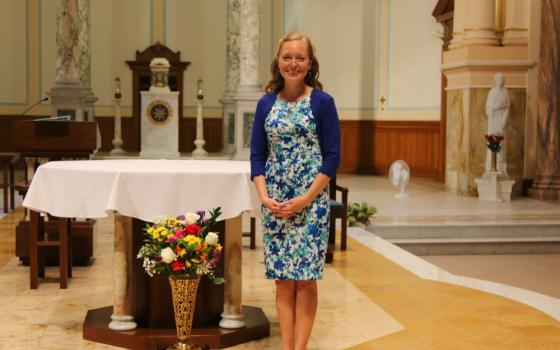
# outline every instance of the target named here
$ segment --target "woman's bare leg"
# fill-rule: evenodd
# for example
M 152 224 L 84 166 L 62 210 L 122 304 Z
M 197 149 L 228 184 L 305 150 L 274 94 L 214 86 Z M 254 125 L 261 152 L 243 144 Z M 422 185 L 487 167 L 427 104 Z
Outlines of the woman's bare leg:
M 294 350 L 295 332 L 296 306 L 296 281 L 290 280 L 276 280 L 276 304 L 281 333 L 283 348 L 285 350 Z
M 317 309 L 318 295 L 316 281 L 296 281 L 295 327 L 295 350 L 305 350 L 312 330 Z

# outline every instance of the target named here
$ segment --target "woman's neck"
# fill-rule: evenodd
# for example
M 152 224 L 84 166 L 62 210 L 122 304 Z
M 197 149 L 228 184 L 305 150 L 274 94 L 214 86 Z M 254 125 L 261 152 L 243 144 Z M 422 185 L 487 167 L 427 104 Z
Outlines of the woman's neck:
M 295 85 L 285 84 L 284 88 L 279 93 L 281 99 L 290 102 L 295 102 L 299 100 L 308 95 L 311 88 L 304 84 L 299 84 Z

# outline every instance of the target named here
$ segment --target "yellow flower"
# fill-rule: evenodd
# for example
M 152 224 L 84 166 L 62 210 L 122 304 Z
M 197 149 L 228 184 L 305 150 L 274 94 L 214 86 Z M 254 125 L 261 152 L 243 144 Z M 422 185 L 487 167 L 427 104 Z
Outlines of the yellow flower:
M 185 242 L 190 245 L 200 245 L 201 241 L 202 240 L 198 237 L 190 235 L 187 235 L 185 238 Z
M 196 264 L 200 263 L 200 259 L 198 258 L 193 258 L 190 260 L 194 263 L 198 263 Z
M 178 247 L 180 248 L 177 248 L 177 254 L 182 257 L 183 256 L 186 254 L 186 250 L 182 248 Z

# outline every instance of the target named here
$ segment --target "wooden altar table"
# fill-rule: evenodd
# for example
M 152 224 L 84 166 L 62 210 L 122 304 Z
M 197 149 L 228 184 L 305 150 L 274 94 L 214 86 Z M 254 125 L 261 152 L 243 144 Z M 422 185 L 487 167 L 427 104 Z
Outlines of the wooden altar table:
M 175 340 L 174 330 L 165 322 L 160 322 L 152 307 L 145 301 L 138 302 L 149 290 L 162 294 L 162 288 L 148 288 L 146 275 L 138 271 L 141 264 L 136 257 L 142 222 L 149 222 L 159 215 L 175 215 L 221 207 L 224 230 L 224 275 L 226 282 L 223 287 L 223 299 L 209 286 L 204 295 L 216 295 L 215 300 L 222 300 L 220 327 L 210 318 L 198 323 L 205 326 L 193 329 L 193 340 L 201 345 L 207 345 L 213 348 L 223 348 L 269 335 L 269 323 L 260 309 L 242 305 L 241 266 L 241 213 L 258 207 L 258 198 L 250 179 L 250 167 L 248 162 L 215 160 L 166 160 L 123 159 L 117 160 L 99 160 L 50 162 L 39 167 L 23 204 L 27 208 L 59 217 L 102 218 L 115 211 L 115 259 L 113 306 L 89 311 L 84 324 L 84 339 L 135 349 L 149 349 L 159 346 L 169 345 Z

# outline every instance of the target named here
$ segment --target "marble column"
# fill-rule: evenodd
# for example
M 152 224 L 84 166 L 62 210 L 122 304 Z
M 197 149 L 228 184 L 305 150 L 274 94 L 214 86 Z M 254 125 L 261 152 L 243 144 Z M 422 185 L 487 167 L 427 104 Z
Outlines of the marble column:
M 241 7 L 240 0 L 228 0 L 227 31 L 226 66 L 226 85 L 224 94 L 222 99 L 223 109 L 223 152 L 229 155 L 233 154 L 235 149 L 235 104 L 234 97 L 240 78 L 240 31 Z
M 466 13 L 464 35 L 463 41 L 463 46 L 479 45 L 492 46 L 496 46 L 500 44 L 496 34 L 495 21 L 495 1 L 487 0 L 467 0 L 466 5 L 467 9 Z
M 90 86 L 90 62 L 91 58 L 90 47 L 90 0 L 57 0 L 56 63 L 56 77 L 54 85 L 49 94 L 51 98 L 52 116 L 69 116 L 75 120 L 93 120 L 93 104 L 96 100 Z
M 128 330 L 135 329 L 137 326 L 132 315 L 132 308 L 130 298 L 134 293 L 134 289 L 129 278 L 132 274 L 133 267 L 131 263 L 134 259 L 132 251 L 132 224 L 133 218 L 115 213 L 114 264 L 113 312 L 111 316 L 112 321 L 108 325 L 109 328 L 115 330 Z
M 534 198 L 545 199 L 560 199 L 560 58 L 560 15 L 560 0 L 543 0 L 542 5 L 540 62 L 539 67 L 539 98 L 537 118 L 537 175 L 529 191 L 529 195 Z
M 506 0 L 505 5 L 505 17 L 504 34 L 502 40 L 502 44 L 505 46 L 524 46 L 528 45 L 528 33 L 530 10 L 530 1 L 522 0 Z
M 95 97 L 91 87 L 91 39 L 90 0 L 78 0 L 78 19 L 79 32 L 78 39 L 79 43 L 78 48 L 79 52 L 78 67 L 80 77 L 80 81 L 84 90 L 85 97 L 84 112 L 84 120 L 93 121 L 94 119 L 94 110 L 93 105 L 97 98 Z
M 242 312 L 242 276 L 241 272 L 242 266 L 242 217 L 240 215 L 234 218 L 226 220 L 226 225 L 224 266 L 228 266 L 225 271 L 224 302 L 224 307 L 221 320 L 219 324 L 222 328 L 234 329 L 241 328 L 245 326 L 244 316 Z
M 465 24 L 465 20 L 467 8 L 467 0 L 454 0 L 453 23 L 453 37 L 449 46 L 449 49 L 455 49 L 461 47 L 464 35 Z
M 240 5 L 240 14 L 241 18 L 240 27 L 240 51 L 239 83 L 236 89 L 234 98 L 235 104 L 235 159 L 248 159 L 253 118 L 258 100 L 263 94 L 259 81 L 260 51 L 260 30 L 261 0 L 241 0 Z

